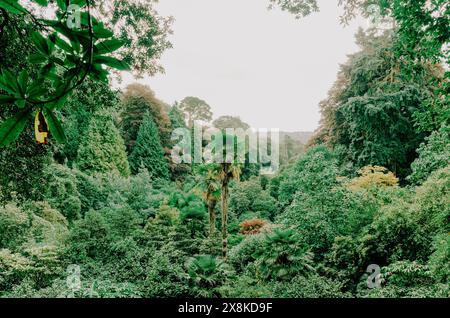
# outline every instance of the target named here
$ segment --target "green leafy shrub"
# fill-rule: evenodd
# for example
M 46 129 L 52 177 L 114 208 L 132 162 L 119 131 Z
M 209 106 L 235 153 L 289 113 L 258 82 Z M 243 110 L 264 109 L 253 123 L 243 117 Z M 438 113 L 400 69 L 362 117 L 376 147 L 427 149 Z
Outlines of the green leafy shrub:
M 348 236 L 343 237 L 336 237 L 330 250 L 325 258 L 325 264 L 329 267 L 327 270 L 327 274 L 341 282 L 343 287 L 347 289 L 353 288 L 360 278 L 362 266 L 358 240 Z
M 204 235 L 205 231 L 206 223 L 205 223 L 207 215 L 206 213 L 204 204 L 192 200 L 189 204 L 181 209 L 180 220 L 180 224 L 186 225 L 190 232 L 191 238 L 193 238 L 199 235 Z
M 408 177 L 409 181 L 414 184 L 420 184 L 424 182 L 432 172 L 450 165 L 450 126 L 443 125 L 438 131 L 434 131 L 426 140 L 426 142 L 421 144 L 417 151 L 420 156 L 411 164 L 412 172 Z
M 378 207 L 375 201 L 364 193 L 357 193 L 350 191 L 341 185 L 337 185 L 331 189 L 322 189 L 318 188 L 313 192 L 305 192 L 301 188 L 295 195 L 293 201 L 277 219 L 280 222 L 290 227 L 294 227 L 301 235 L 302 242 L 309 245 L 317 258 L 322 259 L 324 255 L 331 247 L 336 237 L 348 235 L 357 235 L 363 230 L 365 226 L 371 223 Z
M 185 258 L 184 254 L 174 249 L 173 246 L 167 245 L 158 250 L 152 252 L 145 269 L 145 277 L 141 285 L 143 297 L 151 298 L 171 298 L 192 296 L 189 281 L 189 277 L 185 272 L 184 264 Z
M 74 296 L 76 297 L 87 298 L 137 298 L 141 297 L 141 293 L 138 287 L 134 284 L 130 282 L 117 282 L 106 279 L 104 280 L 94 280 L 85 282 L 87 287 L 76 292 Z
M 292 230 L 285 230 L 275 229 L 273 234 L 266 236 L 262 248 L 258 250 L 253 254 L 256 260 L 257 272 L 258 277 L 264 280 L 288 280 L 297 275 L 307 276 L 314 272 L 313 261 L 313 255 L 309 252 L 307 247 L 298 244 L 298 239 Z
M 250 180 L 238 183 L 231 189 L 229 209 L 239 219 L 243 221 L 242 216 L 245 215 L 246 219 L 251 212 L 256 217 L 268 219 L 272 219 L 274 215 L 276 215 L 278 211 L 277 201 L 271 197 L 268 191 L 263 190 L 259 178 L 253 177 Z
M 75 174 L 68 168 L 62 165 L 56 164 L 52 164 L 46 168 L 47 182 L 45 198 L 53 207 L 61 211 L 64 216 L 70 221 L 71 221 L 81 218 L 81 202 L 77 187 L 77 180 Z
M 224 285 L 218 288 L 219 292 L 222 297 L 229 298 L 268 298 L 272 297 L 270 286 L 270 283 L 260 281 L 256 278 L 254 274 L 245 272 L 240 275 L 228 280 Z
M 100 179 L 94 176 L 91 176 L 82 172 L 78 170 L 73 170 L 76 177 L 77 187 L 81 204 L 81 214 L 83 215 L 87 212 L 92 209 L 99 209 L 104 206 L 106 201 L 107 201 L 107 197 L 102 188 L 102 183 Z
M 135 237 L 137 232 L 141 229 L 139 225 L 140 221 L 139 215 L 127 205 L 104 208 L 98 211 L 103 217 L 107 222 L 110 229 L 110 235 L 112 236 L 112 240 L 115 241 L 129 237 Z
M 72 168 L 77 159 L 78 149 L 82 141 L 92 119 L 92 115 L 99 111 L 107 109 L 112 111 L 116 111 L 119 101 L 119 92 L 106 83 L 96 82 L 88 78 L 78 89 L 74 90 L 73 95 L 68 98 L 66 103 L 65 108 L 62 112 L 64 119 L 64 127 L 66 132 L 67 140 L 65 144 L 61 145 L 59 151 L 63 157 L 63 160 L 67 159 L 67 165 Z
M 416 194 L 414 198 L 414 204 L 413 208 L 417 222 L 422 225 L 425 232 L 430 239 L 436 233 L 450 233 L 450 166 L 433 172 L 427 180 L 420 187 L 416 188 Z
M 290 169 L 286 170 L 287 176 L 280 181 L 278 199 L 283 206 L 289 205 L 293 200 L 296 193 L 301 190 L 305 193 L 316 193 L 318 197 L 322 192 L 327 192 L 338 183 L 337 178 L 338 174 L 337 169 L 337 161 L 333 152 L 324 146 L 318 146 L 310 149 L 295 163 L 291 171 Z
M 288 284 L 281 282 L 272 283 L 271 287 L 272 297 L 279 298 L 346 298 L 351 297 L 351 294 L 342 291 L 343 284 L 340 281 L 317 275 L 316 273 L 307 277 L 299 275 L 290 280 Z
M 414 216 L 409 209 L 411 207 L 403 202 L 398 202 L 382 209 L 381 213 L 377 216 L 372 224 L 367 228 L 366 232 L 361 239 L 361 252 L 365 261 L 363 265 L 372 264 L 378 264 L 382 266 L 389 263 L 402 260 L 425 260 L 430 252 L 428 239 L 420 225 L 415 222 Z
M 191 258 L 187 263 L 187 269 L 193 289 L 193 295 L 204 297 L 208 297 L 219 296 L 217 288 L 224 284 L 225 281 L 231 274 L 230 270 L 225 263 L 210 255 L 202 255 Z
M 428 266 L 419 264 L 418 262 L 403 261 L 393 263 L 388 266 L 382 268 L 381 273 L 381 287 L 372 289 L 365 288 L 365 276 L 362 277 L 360 285 L 358 289 L 358 294 L 360 297 L 383 298 L 399 298 L 406 297 L 410 298 L 441 297 L 449 297 L 450 291 L 448 284 L 436 284 L 433 278 Z
M 446 233 L 437 235 L 434 239 L 433 244 L 433 252 L 430 257 L 428 264 L 433 277 L 436 281 L 447 285 L 450 281 L 450 236 Z
M 33 283 L 35 289 L 39 289 L 44 288 L 52 284 L 53 280 L 58 277 L 63 271 L 63 264 L 60 256 L 61 252 L 61 248 L 52 244 L 33 244 L 35 245 L 30 245 L 24 249 L 23 253 L 32 263 L 32 270 L 28 273 Z
M 33 271 L 33 262 L 27 258 L 23 256 L 18 253 L 13 253 L 8 249 L 0 249 L 0 296 L 2 296 L 2 292 L 10 289 Z
M 75 264 L 88 262 L 97 259 L 105 258 L 108 254 L 108 249 L 111 237 L 110 234 L 110 228 L 107 221 L 103 215 L 97 211 L 90 211 L 85 214 L 84 219 L 75 222 L 68 238 L 67 256 L 70 261 Z
M 8 204 L 5 206 L 0 206 L 0 248 L 14 247 L 22 243 L 26 238 L 26 234 L 28 230 L 31 225 L 31 221 L 29 215 L 21 210 L 16 204 Z
M 265 234 L 257 234 L 255 235 L 245 236 L 244 239 L 230 250 L 228 259 L 229 263 L 233 266 L 235 270 L 239 273 L 243 272 L 248 265 L 256 260 L 255 254 L 257 250 L 263 249 L 265 245 Z
M 28 242 L 43 243 L 48 243 L 57 246 L 62 246 L 68 232 L 68 220 L 57 210 L 52 208 L 46 201 L 42 202 L 28 202 L 21 208 L 31 214 L 31 226 L 29 230 Z
M 130 179 L 130 183 L 127 195 L 126 202 L 132 209 L 138 213 L 144 224 L 148 219 L 150 217 L 154 217 L 157 209 L 158 209 L 162 202 L 159 200 L 155 200 L 155 194 L 159 195 L 161 191 L 154 190 L 152 184 L 150 175 L 146 169 L 144 169 Z
M 400 261 L 391 264 L 387 266 L 382 269 L 381 278 L 382 284 L 387 285 L 394 285 L 406 288 L 417 285 L 428 285 L 434 282 L 429 269 L 427 265 L 422 265 L 414 261 L 413 262 L 405 261 Z
M 393 286 L 389 286 L 382 288 L 378 289 L 374 289 L 367 295 L 362 295 L 359 297 L 378 298 L 436 298 L 446 298 L 450 297 L 450 290 L 448 285 L 439 284 L 423 287 L 416 287 L 407 289 L 399 287 Z
M 180 220 L 180 211 L 167 205 L 162 205 L 156 213 L 156 215 L 148 220 L 144 228 L 144 233 L 146 240 L 154 246 L 161 247 L 168 243 L 172 232 L 176 231 Z

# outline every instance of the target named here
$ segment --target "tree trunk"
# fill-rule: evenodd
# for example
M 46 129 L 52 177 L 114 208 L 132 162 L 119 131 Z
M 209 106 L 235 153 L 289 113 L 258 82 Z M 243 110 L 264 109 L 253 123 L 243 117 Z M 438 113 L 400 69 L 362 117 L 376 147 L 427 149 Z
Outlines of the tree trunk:
M 210 200 L 208 200 L 208 204 L 209 222 L 209 235 L 211 239 L 214 236 L 216 228 L 215 225 L 216 220 L 215 211 L 216 201 L 214 200 L 213 202 L 210 198 Z
M 229 168 L 229 164 L 225 163 L 223 166 L 223 172 L 222 170 L 223 175 L 221 197 L 222 204 L 221 208 L 222 212 L 222 255 L 224 260 L 228 259 L 227 258 L 227 234 L 228 212 L 228 196 Z
M 227 258 L 227 233 L 228 213 L 228 184 L 227 184 L 222 187 L 222 255 L 225 261 Z

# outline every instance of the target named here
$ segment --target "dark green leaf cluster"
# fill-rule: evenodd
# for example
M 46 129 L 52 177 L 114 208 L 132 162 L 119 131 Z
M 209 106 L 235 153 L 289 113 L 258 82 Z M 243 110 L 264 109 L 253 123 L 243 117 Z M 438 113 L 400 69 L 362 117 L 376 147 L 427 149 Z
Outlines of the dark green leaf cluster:
M 16 140 L 25 128 L 33 112 L 42 113 L 54 138 L 61 143 L 66 142 L 66 136 L 55 111 L 64 106 L 69 94 L 89 77 L 97 81 L 108 82 L 108 72 L 104 67 L 109 67 L 120 70 L 126 70 L 130 67 L 124 62 L 109 55 L 121 47 L 124 43 L 120 40 L 113 38 L 113 32 L 106 28 L 104 24 L 92 15 L 91 4 L 89 0 L 81 0 L 71 1 L 71 4 L 79 7 L 79 25 L 70 24 L 73 14 L 65 1 L 57 1 L 56 13 L 56 19 L 52 20 L 37 17 L 14 0 L 2 0 L 0 6 L 4 11 L 4 19 L 9 14 L 17 15 L 30 18 L 39 31 L 34 31 L 30 37 L 32 51 L 28 52 L 27 59 L 37 70 L 37 75 L 33 78 L 24 68 L 17 77 L 7 69 L 1 67 L 0 82 L 0 103 L 14 103 L 19 109 L 15 116 L 5 121 L 0 127 L 0 146 L 5 146 Z M 38 6 L 47 7 L 49 1 L 36 1 Z

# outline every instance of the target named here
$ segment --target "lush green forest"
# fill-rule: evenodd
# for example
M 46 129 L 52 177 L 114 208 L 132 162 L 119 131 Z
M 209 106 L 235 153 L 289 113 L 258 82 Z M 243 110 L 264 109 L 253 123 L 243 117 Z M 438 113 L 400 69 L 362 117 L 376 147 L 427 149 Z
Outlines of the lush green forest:
M 110 83 L 121 78 L 120 71 L 129 70 L 136 76 L 163 71 L 158 59 L 170 46 L 171 19 L 158 14 L 152 1 L 124 0 L 32 1 L 0 0 L 0 297 L 248 297 L 331 298 L 372 297 L 450 297 L 450 128 L 449 71 L 450 3 L 445 0 L 339 0 L 344 9 L 343 24 L 359 13 L 371 18 L 368 6 L 378 4 L 383 26 L 359 31 L 355 40 L 361 49 L 343 64 L 327 98 L 320 104 L 322 115 L 320 127 L 305 146 L 287 135 L 281 141 L 281 169 L 274 175 L 261 175 L 257 163 L 178 164 L 171 159 L 172 133 L 177 128 L 191 129 L 197 119 L 219 129 L 250 127 L 238 117 L 224 116 L 214 120 L 209 102 L 190 96 L 172 105 L 158 99 L 150 87 L 134 83 L 121 91 Z M 278 6 L 300 18 L 320 9 L 314 0 L 271 0 L 262 5 Z M 82 7 L 78 28 L 70 28 L 70 4 Z

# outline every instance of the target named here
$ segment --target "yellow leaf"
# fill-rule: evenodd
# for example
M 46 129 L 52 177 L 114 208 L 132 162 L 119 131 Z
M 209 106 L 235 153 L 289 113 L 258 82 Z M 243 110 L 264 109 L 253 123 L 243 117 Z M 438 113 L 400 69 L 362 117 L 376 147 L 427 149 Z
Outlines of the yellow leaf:
M 49 135 L 48 125 L 46 120 L 42 113 L 43 112 L 37 112 L 35 118 L 35 137 L 38 144 L 48 144 L 48 133 Z

